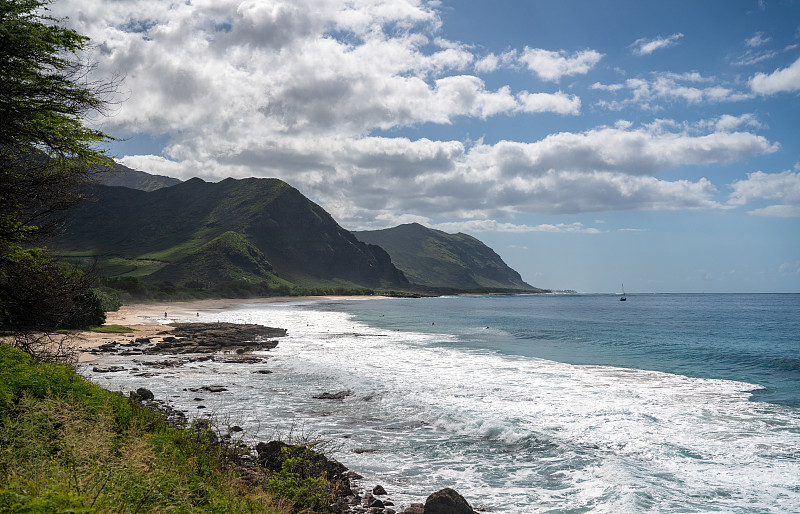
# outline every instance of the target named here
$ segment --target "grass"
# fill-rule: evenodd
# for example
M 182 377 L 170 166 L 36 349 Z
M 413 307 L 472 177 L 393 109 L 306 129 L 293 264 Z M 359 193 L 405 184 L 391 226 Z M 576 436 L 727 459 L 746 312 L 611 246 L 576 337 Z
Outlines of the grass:
M 76 512 L 99 513 L 190 512 L 250 512 L 284 514 L 295 512 L 325 512 L 331 488 L 324 476 L 305 476 L 295 471 L 298 463 L 293 461 L 274 474 L 255 466 L 246 467 L 241 463 L 248 450 L 208 423 L 198 422 L 186 428 L 170 427 L 161 415 L 131 399 L 105 390 L 87 381 L 68 366 L 56 364 L 35 364 L 28 354 L 0 343 L 0 512 Z
M 106 324 L 108 325 L 96 326 L 90 326 L 89 329 L 91 332 L 106 333 L 129 333 L 134 332 L 137 330 L 132 328 L 121 325 L 113 324 Z

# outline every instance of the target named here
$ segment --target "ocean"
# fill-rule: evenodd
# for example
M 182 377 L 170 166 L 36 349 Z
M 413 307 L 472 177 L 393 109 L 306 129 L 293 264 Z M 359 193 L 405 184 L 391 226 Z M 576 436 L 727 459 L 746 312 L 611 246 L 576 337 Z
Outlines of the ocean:
M 503 513 L 656 512 L 670 513 L 705 512 L 769 513 L 800 512 L 800 294 L 629 294 L 626 303 L 611 295 L 527 295 L 319 301 L 241 305 L 222 312 L 200 313 L 199 320 L 256 323 L 289 329 L 261 365 L 201 362 L 174 369 L 152 370 L 157 375 L 143 378 L 134 371 L 99 374 L 85 366 L 84 373 L 106 388 L 125 391 L 145 387 L 191 415 L 210 415 L 243 428 L 250 441 L 298 437 L 321 438 L 341 463 L 364 476 L 363 487 L 382 484 L 399 507 L 423 500 L 430 492 L 453 486 L 475 507 Z M 341 401 L 312 399 L 316 394 L 347 390 L 352 394 Z M 196 393 L 185 390 L 213 384 L 228 387 L 225 393 Z M 143 357 L 102 357 L 105 363 Z M 272 374 L 252 373 L 266 367 Z

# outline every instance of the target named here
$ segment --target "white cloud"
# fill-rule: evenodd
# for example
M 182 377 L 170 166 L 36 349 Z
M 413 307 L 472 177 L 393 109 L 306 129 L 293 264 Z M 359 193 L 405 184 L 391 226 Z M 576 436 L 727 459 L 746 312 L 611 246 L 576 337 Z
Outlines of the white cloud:
M 771 38 L 767 36 L 762 32 L 756 32 L 753 36 L 745 40 L 745 46 L 752 48 L 757 48 L 763 46 L 769 42 Z
M 757 119 L 755 115 L 751 113 L 746 113 L 739 116 L 735 116 L 726 114 L 710 120 L 705 120 L 698 125 L 700 126 L 712 129 L 718 132 L 730 132 L 738 129 L 743 126 L 754 128 L 761 128 L 762 126 L 761 122 Z
M 569 233 L 598 234 L 602 232 L 596 228 L 586 227 L 581 222 L 553 224 L 543 224 L 531 226 L 524 224 L 505 223 L 494 220 L 465 220 L 465 221 L 441 223 L 432 225 L 433 228 L 447 232 L 465 232 L 469 233 L 480 232 L 495 232 L 518 233 L 540 232 L 555 233 Z
M 570 55 L 564 50 L 556 52 L 542 49 L 525 47 L 519 59 L 531 71 L 535 73 L 544 81 L 558 82 L 564 76 L 571 76 L 585 74 L 597 64 L 604 55 L 594 50 L 587 50 L 576 52 Z
M 522 92 L 517 96 L 520 102 L 519 111 L 532 113 L 541 112 L 552 112 L 567 115 L 576 115 L 580 113 L 581 103 L 580 98 L 574 95 L 570 96 L 560 91 L 554 94 L 546 93 L 534 93 Z
M 783 203 L 752 210 L 750 214 L 765 216 L 782 217 L 800 217 L 800 172 L 787 171 L 770 174 L 759 171 L 747 174 L 747 179 L 737 181 L 731 184 L 733 191 L 730 196 L 729 204 L 739 206 L 758 200 L 779 200 Z
M 638 39 L 631 44 L 632 52 L 637 55 L 649 55 L 655 51 L 673 46 L 684 36 L 682 33 L 676 33 L 666 37 L 657 37 L 652 39 L 642 38 Z
M 465 116 L 475 120 L 532 113 L 581 114 L 581 97 L 561 91 L 515 91 L 504 85 L 491 86 L 470 72 L 523 65 L 547 82 L 588 73 L 603 57 L 598 51 L 554 52 L 531 48 L 478 58 L 469 46 L 440 38 L 436 4 L 409 0 L 306 0 L 265 2 L 233 0 L 199 0 L 176 3 L 147 0 L 121 2 L 64 0 L 53 5 L 54 15 L 69 14 L 71 23 L 99 43 L 101 73 L 124 72 L 130 97 L 102 128 L 120 136 L 141 133 L 170 139 L 161 155 L 129 155 L 122 161 L 133 168 L 182 178 L 279 177 L 299 188 L 350 228 L 429 219 L 460 219 L 496 230 L 519 230 L 516 225 L 493 224 L 492 219 L 510 219 L 518 213 L 574 213 L 599 211 L 727 208 L 716 201 L 716 189 L 708 179 L 666 180 L 655 175 L 680 166 L 728 163 L 778 149 L 762 136 L 742 131 L 755 121 L 745 117 L 721 117 L 691 129 L 670 120 L 637 127 L 623 119 L 613 126 L 552 134 L 532 142 L 499 141 L 493 144 L 392 136 L 397 129 L 430 123 L 448 125 Z M 657 75 L 650 80 L 632 79 L 620 85 L 604 86 L 612 94 L 628 92 L 639 103 L 679 100 L 693 104 L 736 99 L 736 93 L 697 73 Z M 526 230 L 589 231 L 594 229 L 571 225 L 520 226 Z
M 750 66 L 777 56 L 777 51 L 767 50 L 760 50 L 748 49 L 735 60 L 731 63 L 738 66 Z
M 782 92 L 791 92 L 800 90 L 800 57 L 796 61 L 786 68 L 778 69 L 770 74 L 758 73 L 749 80 L 749 85 L 752 91 L 759 94 L 766 95 L 774 94 Z
M 490 73 L 502 67 L 507 67 L 512 66 L 517 60 L 517 50 L 510 50 L 498 56 L 494 53 L 490 53 L 476 60 L 475 65 L 475 70 L 479 73 Z
M 701 209 L 726 207 L 715 201 L 716 189 L 708 180 L 663 180 L 656 177 L 659 172 L 681 166 L 732 162 L 752 155 L 774 151 L 778 147 L 762 137 L 744 132 L 714 132 L 698 135 L 668 129 L 682 124 L 665 122 L 635 129 L 628 122 L 577 133 L 557 133 L 531 143 L 504 141 L 494 144 L 476 143 L 467 148 L 462 142 L 382 137 L 318 137 L 311 141 L 293 139 L 258 147 L 247 143 L 244 148 L 222 156 L 203 139 L 204 146 L 175 147 L 171 160 L 152 157 L 129 157 L 123 161 L 132 167 L 187 178 L 201 173 L 205 177 L 277 176 L 291 183 L 327 208 L 341 223 L 350 228 L 376 228 L 391 220 L 409 219 L 406 213 L 414 213 L 414 219 L 443 216 L 453 219 L 489 220 L 524 213 L 574 213 L 603 211 Z M 498 224 L 496 230 L 512 230 Z
M 628 92 L 630 96 L 617 101 L 599 100 L 597 106 L 612 110 L 620 110 L 627 106 L 633 105 L 645 110 L 659 111 L 663 109 L 663 103 L 681 101 L 692 104 L 743 101 L 753 96 L 716 83 L 714 78 L 702 76 L 698 73 L 686 73 L 682 74 L 666 73 L 655 73 L 647 78 L 635 78 L 627 79 L 624 83 L 608 84 L 595 83 L 590 88 L 617 94 Z

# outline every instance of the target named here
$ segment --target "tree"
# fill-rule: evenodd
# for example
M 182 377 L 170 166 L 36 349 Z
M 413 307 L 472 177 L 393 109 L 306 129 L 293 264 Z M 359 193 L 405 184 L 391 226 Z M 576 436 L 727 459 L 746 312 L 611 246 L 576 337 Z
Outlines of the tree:
M 85 118 L 92 114 L 102 114 L 110 103 L 109 98 L 116 88 L 116 81 L 96 82 L 88 79 L 93 66 L 82 59 L 90 41 L 76 32 L 58 25 L 59 20 L 43 15 L 50 0 L 0 0 L 0 120 L 0 199 L 0 244 L 15 244 L 47 232 L 54 224 L 52 213 L 69 208 L 81 199 L 77 186 L 87 181 L 94 165 L 108 163 L 109 159 L 97 148 L 98 144 L 113 139 L 102 132 L 85 126 Z
M 98 165 L 109 164 L 110 160 L 98 146 L 114 139 L 102 132 L 86 125 L 87 116 L 105 113 L 117 85 L 115 80 L 100 82 L 89 79 L 94 66 L 85 60 L 85 53 L 89 48 L 89 39 L 61 25 L 61 21 L 46 14 L 51 0 L 0 0 L 0 150 L 0 322 L 6 329 L 49 328 L 84 323 L 87 307 L 91 310 L 91 283 L 82 272 L 64 264 L 56 263 L 44 249 L 30 247 L 44 240 L 61 221 L 58 213 L 72 207 L 83 198 L 79 187 L 90 180 Z

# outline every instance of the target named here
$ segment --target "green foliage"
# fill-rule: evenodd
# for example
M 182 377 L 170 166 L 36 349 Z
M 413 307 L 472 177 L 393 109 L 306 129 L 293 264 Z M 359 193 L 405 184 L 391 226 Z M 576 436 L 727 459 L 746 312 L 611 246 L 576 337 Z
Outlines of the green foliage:
M 102 132 L 85 127 L 83 117 L 93 111 L 102 111 L 106 101 L 105 95 L 113 91 L 113 84 L 94 83 L 88 80 L 88 67 L 82 59 L 81 53 L 89 42 L 88 38 L 60 25 L 58 20 L 42 14 L 50 2 L 46 0 L 2 0 L 0 4 L 0 49 L 0 67 L 3 71 L 0 83 L 0 118 L 4 120 L 0 135 L 0 147 L 29 150 L 35 147 L 51 155 L 76 158 L 83 163 L 103 161 L 102 154 L 96 150 L 95 144 L 109 138 Z
M 51 234 L 61 221 L 56 214 L 72 207 L 83 198 L 79 188 L 89 179 L 91 166 L 108 162 L 96 145 L 112 138 L 83 124 L 87 113 L 103 112 L 107 94 L 113 92 L 115 84 L 92 82 L 89 77 L 90 67 L 82 54 L 89 39 L 59 25 L 59 21 L 46 15 L 48 0 L 0 0 L 0 178 L 0 326 L 19 332 L 29 329 L 69 328 L 101 323 L 105 320 L 100 298 L 91 289 L 91 280 L 75 268 L 57 263 L 47 251 L 27 247 Z
M 100 333 L 131 333 L 136 330 L 122 325 L 112 324 L 110 325 L 94 326 L 90 326 L 89 329 L 90 331 Z
M 104 274 L 183 284 L 189 281 L 201 282 L 206 290 L 222 282 L 270 282 L 275 286 L 342 285 L 346 287 L 400 287 L 407 283 L 382 250 L 359 242 L 327 213 L 286 183 L 276 179 L 225 180 L 218 183 L 206 183 L 198 178 L 150 192 L 119 188 L 95 187 L 94 192 L 99 201 L 84 205 L 69 215 L 72 219 L 67 232 L 54 242 L 59 254 L 73 256 L 99 255 Z
M 15 329 L 23 328 L 34 329 L 78 328 L 105 323 L 105 316 L 101 297 L 91 289 L 91 278 L 86 276 L 82 271 L 68 264 L 55 262 L 46 250 L 40 248 L 24 249 L 18 246 L 13 246 L 0 256 L 0 326 Z
M 118 311 L 122 304 L 122 303 L 116 291 L 107 288 L 105 289 L 94 289 L 94 293 L 99 300 L 102 310 L 106 312 Z
M 291 511 L 290 502 L 276 497 L 267 491 L 266 484 L 245 486 L 240 477 L 242 468 L 237 467 L 240 448 L 221 437 L 210 423 L 197 423 L 185 429 L 169 427 L 160 415 L 128 398 L 106 391 L 82 378 L 69 367 L 61 365 L 37 365 L 27 354 L 0 344 L 0 512 L 91 512 L 106 513 L 129 512 L 248 512 L 287 513 Z
M 507 265 L 493 250 L 474 237 L 462 233 L 450 234 L 414 223 L 383 230 L 355 232 L 356 237 L 365 242 L 380 246 L 388 252 L 393 262 L 406 276 L 411 283 L 432 291 L 440 287 L 442 291 L 466 292 L 505 291 L 541 291 L 524 282 L 518 273 Z

